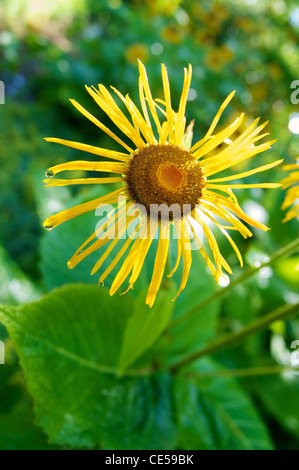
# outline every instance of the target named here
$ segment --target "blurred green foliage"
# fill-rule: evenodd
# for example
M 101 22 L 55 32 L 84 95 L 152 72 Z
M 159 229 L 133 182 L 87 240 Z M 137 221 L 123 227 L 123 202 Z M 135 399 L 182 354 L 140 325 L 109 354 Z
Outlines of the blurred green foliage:
M 290 115 L 299 109 L 290 100 L 292 80 L 299 79 L 299 12 L 296 0 L 231 1 L 109 0 L 105 2 L 78 0 L 42 2 L 15 0 L 3 0 L 0 6 L 0 78 L 5 84 L 5 105 L 0 105 L 0 221 L 0 272 L 1 276 L 0 303 L 20 305 L 65 284 L 81 282 L 88 284 L 97 282 L 89 276 L 92 259 L 70 272 L 66 266 L 67 259 L 93 229 L 93 216 L 86 214 L 84 221 L 75 219 L 49 234 L 42 231 L 42 220 L 50 213 L 90 198 L 101 192 L 97 188 L 53 189 L 43 190 L 41 181 L 46 168 L 63 161 L 81 158 L 77 151 L 45 143 L 43 137 L 54 136 L 115 149 L 114 144 L 76 111 L 67 99 L 74 98 L 114 130 L 108 119 L 90 99 L 83 85 L 111 84 L 138 102 L 137 57 L 146 64 L 153 96 L 162 97 L 160 62 L 167 64 L 170 79 L 173 103 L 178 104 L 183 78 L 183 66 L 192 63 L 193 77 L 187 110 L 187 120 L 195 119 L 194 139 L 198 139 L 207 129 L 218 107 L 233 88 L 238 92 L 223 117 L 233 120 L 238 112 L 245 111 L 248 121 L 258 116 L 269 121 L 269 132 L 278 142 L 263 157 L 263 164 L 282 157 L 290 164 L 298 153 L 299 135 L 292 134 L 288 128 Z M 125 395 L 127 389 L 145 407 L 139 395 L 145 392 L 150 399 L 144 415 L 149 427 L 136 437 L 134 433 L 141 417 L 136 415 L 135 429 L 128 411 L 132 405 L 128 400 L 125 416 L 111 428 L 118 404 L 115 397 L 103 426 L 100 442 L 95 430 L 93 412 L 99 392 L 89 391 L 91 400 L 86 411 L 90 419 L 86 432 L 79 407 L 77 418 L 83 433 L 74 436 L 70 422 L 63 425 L 59 422 L 65 408 L 57 395 L 61 416 L 50 417 L 53 410 L 49 402 L 45 417 L 38 408 L 38 422 L 56 444 L 79 446 L 134 447 L 134 442 L 123 441 L 124 436 L 114 436 L 115 428 L 130 425 L 136 446 L 181 446 L 185 448 L 272 448 L 271 439 L 277 448 L 298 448 L 298 381 L 284 376 L 236 380 L 219 378 L 185 383 L 180 377 L 175 382 L 166 374 L 132 384 L 130 379 L 119 393 L 114 391 L 119 386 L 109 382 L 113 397 Z M 155 343 L 152 349 L 144 353 L 134 366 L 157 357 L 165 364 L 205 344 L 217 335 L 240 328 L 259 316 L 298 297 L 298 256 L 284 259 L 238 286 L 220 302 L 213 303 L 188 322 L 156 341 L 156 336 L 145 341 L 147 347 Z M 5 365 L 0 365 L 0 449 L 48 448 L 47 439 L 39 427 L 33 424 L 32 399 L 27 393 L 22 371 L 5 329 L 0 324 L 0 339 L 5 339 L 10 356 Z M 298 235 L 298 221 L 294 220 L 282 225 L 283 213 L 280 208 L 285 193 L 279 190 L 239 190 L 240 203 L 250 214 L 261 218 L 272 230 L 265 233 L 255 231 L 251 241 L 234 236 L 248 266 L 259 262 Z M 269 364 L 288 364 L 291 342 L 299 338 L 298 319 L 274 325 L 262 334 L 249 338 L 232 350 L 217 354 L 216 361 L 201 361 L 195 366 L 202 370 L 216 371 L 224 367 L 239 368 Z M 187 288 L 173 305 L 175 317 L 183 314 L 214 291 L 216 287 L 200 260 L 195 259 Z M 40 353 L 40 362 L 46 360 L 43 341 L 32 351 L 30 340 L 18 325 L 11 323 L 12 334 L 22 338 L 18 348 L 31 394 L 40 408 L 49 399 L 37 389 L 30 367 L 31 352 Z M 122 359 L 123 365 L 129 363 L 140 345 L 128 343 L 140 326 L 133 315 L 126 325 L 126 349 Z M 108 307 L 110 300 L 121 317 L 126 309 L 126 299 L 94 292 L 95 288 L 86 287 Z M 231 401 L 239 402 L 245 425 L 240 424 L 241 441 L 231 432 L 228 423 L 238 427 L 239 415 L 228 412 Z M 237 277 L 239 270 L 235 257 L 226 241 L 219 238 L 220 248 Z M 151 265 L 151 261 L 131 298 L 135 306 L 147 282 Z M 266 174 L 269 181 L 279 181 L 285 174 L 280 167 Z M 64 312 L 57 307 L 57 325 L 66 330 Z M 257 426 L 255 437 L 246 427 L 246 421 Z M 144 437 L 155 433 L 157 425 L 161 433 L 151 441 Z M 61 374 L 69 366 L 57 358 L 56 367 L 61 363 Z M 170 389 L 175 390 L 175 405 L 170 405 Z M 35 334 L 41 334 L 42 322 L 35 324 Z M 251 176 L 247 182 L 255 182 L 259 176 Z M 171 312 L 163 311 L 165 322 Z M 173 427 L 174 420 L 180 428 L 179 433 Z M 71 407 L 77 398 L 70 396 Z M 45 374 L 45 380 L 57 380 Z M 223 393 L 212 392 L 213 386 Z M 70 348 L 77 348 L 75 339 Z M 86 319 L 82 327 L 89 328 Z

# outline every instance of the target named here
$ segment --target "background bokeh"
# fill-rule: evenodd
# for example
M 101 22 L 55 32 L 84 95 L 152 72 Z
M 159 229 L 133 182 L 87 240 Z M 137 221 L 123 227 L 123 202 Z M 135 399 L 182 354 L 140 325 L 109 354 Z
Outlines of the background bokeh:
M 173 103 L 178 104 L 183 78 L 183 67 L 190 63 L 193 67 L 193 76 L 187 109 L 187 120 L 195 119 L 194 139 L 198 139 L 207 129 L 218 108 L 230 91 L 236 90 L 235 97 L 225 112 L 219 126 L 244 110 L 247 123 L 260 115 L 261 121 L 270 120 L 267 129 L 273 139 L 278 139 L 271 150 L 245 165 L 251 168 L 281 158 L 290 164 L 298 154 L 299 128 L 289 124 L 299 111 L 299 105 L 291 103 L 291 83 L 299 77 L 299 8 L 296 1 L 276 0 L 209 1 L 151 0 L 146 1 L 32 0 L 2 0 L 0 7 L 0 79 L 5 83 L 5 104 L 0 107 L 0 303 L 15 304 L 31 301 L 54 288 L 70 282 L 96 283 L 97 279 L 89 278 L 90 263 L 69 272 L 65 264 L 69 256 L 85 238 L 87 217 L 84 224 L 77 220 L 48 234 L 42 228 L 42 220 L 52 213 L 97 194 L 97 188 L 52 188 L 44 190 L 41 182 L 46 168 L 57 163 L 80 158 L 77 151 L 44 142 L 42 137 L 53 136 L 114 149 L 115 144 L 75 110 L 68 100 L 73 97 L 110 127 L 109 120 L 90 98 L 83 85 L 111 84 L 138 102 L 137 57 L 146 65 L 153 96 L 162 97 L 160 62 L 166 63 L 169 73 Z M 287 259 L 281 259 L 272 267 L 265 268 L 244 284 L 238 286 L 220 303 L 217 334 L 237 329 L 256 317 L 294 300 L 298 295 L 298 268 L 299 254 Z M 25 391 L 24 379 L 13 346 L 0 324 L 0 338 L 6 338 L 8 366 L 0 366 L 0 448 L 44 448 L 47 439 L 33 423 L 30 398 Z M 299 427 L 298 381 L 294 377 L 270 376 L 243 380 L 241 385 L 252 397 L 266 425 L 277 449 L 298 449 Z M 234 237 L 244 255 L 247 267 L 262 262 L 279 248 L 298 236 L 298 220 L 282 224 L 284 191 L 276 190 L 238 190 L 241 205 L 249 214 L 271 227 L 269 232 L 254 231 L 253 241 Z M 291 342 L 299 338 L 299 322 L 294 319 L 285 323 L 277 322 L 265 333 L 244 342 L 234 354 L 219 354 L 218 360 L 229 367 L 242 367 L 267 363 L 288 364 Z M 249 177 L 247 182 L 264 181 L 279 182 L 285 175 L 280 166 L 262 175 Z M 230 246 L 219 238 L 222 252 L 233 268 L 235 277 L 240 271 Z M 198 291 L 196 300 L 199 304 L 202 293 Z M 238 166 L 237 173 L 246 168 Z

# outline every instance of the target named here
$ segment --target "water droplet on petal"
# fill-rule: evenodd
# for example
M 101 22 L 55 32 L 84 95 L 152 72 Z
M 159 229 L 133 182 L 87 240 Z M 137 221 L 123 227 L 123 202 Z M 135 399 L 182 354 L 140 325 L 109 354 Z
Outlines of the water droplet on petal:
M 53 225 L 44 225 L 44 229 L 48 230 L 49 231 L 53 229 Z
M 54 176 L 54 172 L 52 170 L 48 170 L 45 172 L 45 176 L 48 178 L 53 178 Z

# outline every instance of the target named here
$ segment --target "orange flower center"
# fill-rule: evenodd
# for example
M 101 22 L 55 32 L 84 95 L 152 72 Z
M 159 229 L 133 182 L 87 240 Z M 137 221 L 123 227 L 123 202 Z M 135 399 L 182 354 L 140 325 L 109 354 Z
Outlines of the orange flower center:
M 157 205 L 166 204 L 167 208 L 175 204 L 179 209 L 180 217 L 183 209 L 185 214 L 194 208 L 199 202 L 204 184 L 204 177 L 202 167 L 187 150 L 171 145 L 156 144 L 147 146 L 134 154 L 131 160 L 128 171 L 126 175 L 126 179 L 129 194 L 136 203 L 144 205 L 149 214 L 152 205 Z
M 158 183 L 165 187 L 165 189 L 176 191 L 184 179 L 184 173 L 178 168 L 175 165 L 171 164 L 164 167 L 162 166 L 164 165 L 159 166 L 156 173 Z

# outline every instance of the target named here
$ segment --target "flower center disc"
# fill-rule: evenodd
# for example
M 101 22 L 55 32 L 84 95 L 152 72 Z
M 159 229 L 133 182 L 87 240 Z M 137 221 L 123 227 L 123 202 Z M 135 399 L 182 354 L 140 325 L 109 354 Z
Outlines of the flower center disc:
M 166 188 L 175 190 L 179 185 L 183 178 L 183 174 L 174 166 L 168 166 L 170 167 L 163 168 L 160 173 L 160 182 L 162 186 L 163 184 Z
M 183 209 L 185 215 L 193 209 L 201 197 L 204 184 L 204 178 L 201 166 L 188 151 L 178 147 L 170 145 L 158 145 L 150 145 L 135 153 L 131 160 L 129 168 L 126 177 L 129 194 L 136 203 L 144 205 L 149 214 L 152 205 L 157 205 L 166 204 L 168 208 L 175 204 L 178 209 L 178 213 L 181 218 Z

